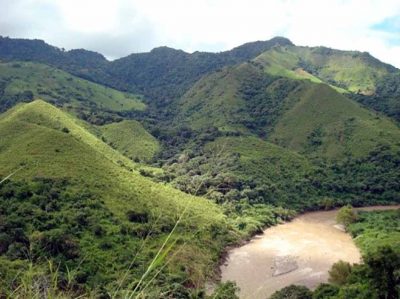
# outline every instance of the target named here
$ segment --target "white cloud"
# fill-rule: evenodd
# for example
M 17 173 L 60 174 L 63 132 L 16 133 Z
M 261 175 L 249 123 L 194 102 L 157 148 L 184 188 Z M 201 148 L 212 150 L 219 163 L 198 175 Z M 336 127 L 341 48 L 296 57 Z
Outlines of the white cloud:
M 387 33 L 372 29 L 373 25 L 400 14 L 400 0 L 333 0 L 329 1 L 313 0 L 249 0 L 245 1 L 225 0 L 39 0 L 0 0 L 0 34 L 13 36 L 44 39 L 48 42 L 65 48 L 87 48 L 98 51 L 110 57 L 123 56 L 133 52 L 146 51 L 156 46 L 165 45 L 190 51 L 200 50 L 217 51 L 225 50 L 249 41 L 265 40 L 277 35 L 286 36 L 296 44 L 313 46 L 320 45 L 341 49 L 367 51 L 381 60 L 400 67 L 400 46 L 389 42 L 396 36 L 396 32 Z

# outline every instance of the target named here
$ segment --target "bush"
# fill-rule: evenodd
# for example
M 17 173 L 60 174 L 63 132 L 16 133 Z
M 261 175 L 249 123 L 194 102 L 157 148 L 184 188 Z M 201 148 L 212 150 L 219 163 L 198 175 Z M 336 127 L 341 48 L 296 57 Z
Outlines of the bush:
M 312 299 L 324 299 L 331 298 L 337 295 L 339 291 L 339 287 L 334 285 L 326 284 L 320 284 L 315 290 L 313 293 Z
M 338 285 L 342 285 L 346 283 L 347 279 L 351 273 L 352 269 L 350 264 L 348 262 L 340 261 L 334 264 L 329 272 L 329 282 Z
M 68 259 L 78 258 L 79 254 L 79 250 L 78 241 L 71 235 L 65 232 L 61 229 L 52 229 L 54 230 L 47 231 L 43 233 L 38 235 L 36 239 L 36 250 L 46 255 L 55 256 L 61 255 Z
M 400 254 L 396 253 L 390 246 L 379 247 L 376 252 L 369 253 L 364 259 L 366 263 L 370 269 L 370 273 L 369 275 L 372 279 L 374 283 L 375 287 L 378 292 L 379 298 L 392 299 L 400 298 L 400 291 L 399 287 L 400 277 Z
M 61 131 L 64 133 L 68 133 L 67 134 L 71 131 L 67 128 L 65 127 L 63 127 Z
M 138 212 L 131 210 L 126 213 L 129 221 L 137 223 L 147 223 L 149 219 L 148 214 L 145 212 Z
M 355 222 L 357 219 L 357 213 L 353 210 L 352 206 L 348 205 L 343 207 L 338 211 L 336 218 L 337 222 L 346 226 L 350 225 L 350 224 Z
M 270 298 L 271 299 L 312 299 L 312 293 L 307 287 L 303 286 L 294 285 L 290 285 L 290 286 L 284 288 L 274 293 Z

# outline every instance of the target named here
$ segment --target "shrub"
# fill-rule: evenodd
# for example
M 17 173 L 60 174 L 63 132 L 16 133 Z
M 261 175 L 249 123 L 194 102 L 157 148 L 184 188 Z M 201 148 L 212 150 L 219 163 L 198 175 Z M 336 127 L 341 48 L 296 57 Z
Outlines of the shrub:
M 315 299 L 324 299 L 331 298 L 337 295 L 339 291 L 339 287 L 334 285 L 326 284 L 321 284 L 314 290 L 312 298 Z
M 131 210 L 126 213 L 129 221 L 139 223 L 147 223 L 149 219 L 148 218 L 148 214 L 145 212 L 138 212 Z
M 290 286 L 284 288 L 274 293 L 270 298 L 271 299 L 312 299 L 312 293 L 307 287 L 303 286 L 294 285 L 290 285 Z
M 65 127 L 63 127 L 61 131 L 64 133 L 68 133 L 67 134 L 71 131 L 67 128 Z
M 338 211 L 336 218 L 337 222 L 346 226 L 356 221 L 357 219 L 357 213 L 353 210 L 352 206 L 348 205 L 343 207 Z
M 337 285 L 342 285 L 346 283 L 347 279 L 351 273 L 352 269 L 350 264 L 348 262 L 340 261 L 334 264 L 329 272 L 329 282 L 330 282 Z

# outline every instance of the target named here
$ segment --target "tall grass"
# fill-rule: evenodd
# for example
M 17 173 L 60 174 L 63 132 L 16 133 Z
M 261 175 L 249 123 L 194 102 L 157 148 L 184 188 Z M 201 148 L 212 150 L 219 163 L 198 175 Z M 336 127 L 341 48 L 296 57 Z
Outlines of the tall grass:
M 26 166 L 21 166 L 21 167 L 17 169 L 5 177 L 0 181 L 0 185 L 1 184 L 8 180 L 9 179 L 14 175 L 25 167 Z

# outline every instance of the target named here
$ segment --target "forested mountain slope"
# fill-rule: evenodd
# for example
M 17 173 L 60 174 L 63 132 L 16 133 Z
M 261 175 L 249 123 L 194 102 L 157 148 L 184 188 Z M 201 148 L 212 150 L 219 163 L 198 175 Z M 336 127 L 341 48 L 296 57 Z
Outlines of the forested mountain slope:
M 400 203 L 400 130 L 399 126 L 400 88 L 400 71 L 365 53 L 335 50 L 322 47 L 299 47 L 284 38 L 249 43 L 221 53 L 187 52 L 164 47 L 110 61 L 100 54 L 84 50 L 65 51 L 48 45 L 42 41 L 0 38 L 0 221 L 0 280 L 8 295 L 18 289 L 11 281 L 22 286 L 32 276 L 46 282 L 52 275 L 45 264 L 47 259 L 59 266 L 58 286 L 74 295 L 102 295 L 129 290 L 154 298 L 163 294 L 175 298 L 202 298 L 205 281 L 216 274 L 215 269 L 224 247 L 261 231 L 263 227 L 289 219 L 297 212 L 338 207 L 347 204 L 360 205 Z
M 12 280 L 17 283 L 24 279 L 25 275 L 32 275 L 38 279 L 44 279 L 42 271 L 49 259 L 58 265 L 60 277 L 74 270 L 71 284 L 75 290 L 98 292 L 98 296 L 117 290 L 117 285 L 128 271 L 119 291 L 122 291 L 131 283 L 145 273 L 147 268 L 176 222 L 181 217 L 179 226 L 162 253 L 163 259 L 168 259 L 168 267 L 146 292 L 156 294 L 161 289 L 167 290 L 170 286 L 165 280 L 173 279 L 181 284 L 185 281 L 201 286 L 207 276 L 212 275 L 212 267 L 229 235 L 225 217 L 216 205 L 204 199 L 191 196 L 164 185 L 154 183 L 140 175 L 132 162 L 85 130 L 73 117 L 42 101 L 38 100 L 31 103 L 18 105 L 0 118 L 0 161 L 2 178 L 19 169 L 10 182 L 2 183 L 0 187 L 0 208 L 1 214 L 0 233 L 1 241 L 0 252 L 3 270 L 8 269 L 5 273 L 1 271 L 1 289 L 3 293 L 12 288 Z M 130 272 L 129 264 L 135 259 L 135 267 Z M 29 270 L 28 261 L 33 262 L 33 269 Z M 175 274 L 174 278 L 168 274 L 169 270 Z M 150 281 L 148 276 L 143 287 Z M 24 262 L 26 266 L 19 268 Z

